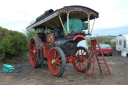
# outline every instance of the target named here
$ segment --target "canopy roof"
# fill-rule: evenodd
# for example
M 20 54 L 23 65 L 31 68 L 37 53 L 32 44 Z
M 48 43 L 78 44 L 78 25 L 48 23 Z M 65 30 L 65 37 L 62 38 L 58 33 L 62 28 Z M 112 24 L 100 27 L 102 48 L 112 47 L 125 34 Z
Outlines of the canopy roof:
M 75 6 L 66 6 L 53 12 L 49 14 L 43 18 L 41 18 L 43 19 L 39 21 L 32 24 L 26 28 L 26 30 L 30 30 L 32 28 L 36 29 L 37 28 L 43 28 L 47 26 L 48 27 L 52 29 L 55 29 L 57 25 L 58 27 L 60 22 L 59 15 L 60 13 L 60 17 L 62 18 L 63 24 L 65 21 L 64 17 L 65 19 L 65 14 L 69 13 L 69 17 L 72 18 L 77 18 L 82 20 L 82 22 L 89 20 L 88 19 L 88 15 L 90 15 L 90 20 L 96 18 L 94 17 L 98 18 L 99 17 L 99 13 L 94 10 L 87 7 L 74 5 Z

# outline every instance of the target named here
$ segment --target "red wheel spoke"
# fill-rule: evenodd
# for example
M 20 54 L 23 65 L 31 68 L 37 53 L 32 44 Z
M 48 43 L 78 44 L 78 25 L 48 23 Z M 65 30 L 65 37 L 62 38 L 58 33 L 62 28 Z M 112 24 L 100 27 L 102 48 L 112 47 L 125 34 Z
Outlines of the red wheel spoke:
M 32 44 L 32 48 L 35 49 L 36 49 L 36 45 L 34 44 Z
M 82 48 L 81 50 L 81 56 L 82 54 Z
M 80 65 L 80 61 L 78 66 L 79 68 Z
M 87 63 L 87 61 L 83 61 L 86 63 Z
M 82 55 L 83 57 L 83 54 L 86 52 L 83 52 Z
M 60 58 L 60 54 L 59 57 L 57 56 L 56 60 L 59 60 L 60 63 L 62 61 L 58 58 Z
M 57 58 L 56 57 L 56 53 L 55 55 L 56 51 L 53 51 L 53 59 Z
M 34 44 L 31 44 L 32 49 L 34 46 Z
M 35 58 L 32 58 L 32 60 L 35 66 L 36 60 L 35 62 Z
M 57 63 L 59 65 L 63 65 L 61 63 Z
M 32 44 L 32 47 L 34 47 L 34 44 Z
M 55 69 L 55 65 L 51 68 L 53 68 L 54 71 Z
M 85 65 L 82 61 L 82 65 L 85 66 Z
M 80 56 L 79 49 L 78 51 L 78 55 Z
M 56 58 L 60 58 L 60 54 L 58 52 L 58 57 Z
M 52 53 L 52 59 L 54 59 L 54 53 Z
M 56 63 L 54 63 L 52 67 L 55 67 Z
M 77 55 L 79 55 L 80 56 L 78 52 Z
M 57 65 L 55 65 L 55 71 L 57 74 Z
M 59 65 L 60 69 L 61 69 L 60 63 Z
M 58 65 L 57 68 L 58 72 L 60 72 L 59 68 L 58 70 Z
M 55 50 L 54 55 L 55 59 L 56 58 L 56 54 L 57 52 Z
M 82 66 L 81 64 L 83 63 L 80 63 L 80 69 L 82 69 L 81 65 Z
M 88 58 L 84 58 L 84 62 L 86 60 L 88 60 Z
M 76 65 L 78 62 L 79 61 L 76 61 Z
M 57 65 L 56 66 L 56 72 L 60 72 Z

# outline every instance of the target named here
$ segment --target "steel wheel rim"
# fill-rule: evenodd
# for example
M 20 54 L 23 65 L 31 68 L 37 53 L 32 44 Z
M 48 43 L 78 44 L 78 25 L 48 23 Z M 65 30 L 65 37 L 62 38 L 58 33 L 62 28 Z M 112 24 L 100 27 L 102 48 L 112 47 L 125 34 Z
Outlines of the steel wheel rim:
M 62 66 L 62 62 L 60 54 L 56 49 L 52 49 L 49 54 L 48 63 L 49 69 L 53 75 L 58 75 L 60 73 Z
M 32 65 L 34 68 L 37 62 L 37 52 L 36 43 L 34 39 L 32 39 L 30 43 L 29 52 L 31 65 Z
M 87 66 L 87 60 L 88 60 L 87 56 L 88 58 L 87 53 L 85 50 L 86 49 L 81 48 L 77 48 L 75 52 L 74 53 L 74 57 L 75 55 L 76 59 L 73 63 L 74 67 L 79 71 L 84 71 L 85 70 Z

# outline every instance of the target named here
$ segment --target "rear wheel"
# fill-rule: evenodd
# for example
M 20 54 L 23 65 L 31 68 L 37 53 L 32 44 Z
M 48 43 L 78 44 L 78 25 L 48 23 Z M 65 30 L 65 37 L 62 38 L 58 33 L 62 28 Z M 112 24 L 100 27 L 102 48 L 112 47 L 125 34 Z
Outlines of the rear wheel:
M 48 65 L 50 72 L 54 75 L 59 77 L 60 76 L 64 73 L 65 68 L 66 64 L 66 61 L 65 56 L 62 50 L 58 47 L 54 47 L 50 50 L 48 58 Z
M 74 53 L 74 56 L 77 58 L 75 59 L 77 60 L 73 61 L 73 65 L 76 70 L 80 72 L 86 71 L 85 70 L 87 67 L 87 70 L 89 70 L 91 65 L 91 63 L 88 64 L 88 69 L 87 66 L 88 56 L 89 54 L 87 49 L 83 47 L 77 47 L 77 48 Z M 91 57 L 90 58 L 91 60 Z
M 31 65 L 35 68 L 42 66 L 41 65 L 39 62 L 39 59 L 38 61 L 37 56 L 38 52 L 41 52 L 38 50 L 39 46 L 39 45 L 41 42 L 40 38 L 36 37 L 35 37 L 31 39 L 29 49 L 29 53 Z

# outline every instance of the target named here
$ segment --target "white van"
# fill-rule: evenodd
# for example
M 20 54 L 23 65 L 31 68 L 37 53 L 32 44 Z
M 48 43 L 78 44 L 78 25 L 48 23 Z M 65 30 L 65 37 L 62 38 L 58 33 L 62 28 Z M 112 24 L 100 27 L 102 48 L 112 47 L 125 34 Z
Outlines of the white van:
M 124 51 L 128 54 L 128 35 L 124 35 L 120 36 L 117 36 L 116 39 L 116 50 L 121 52 Z

